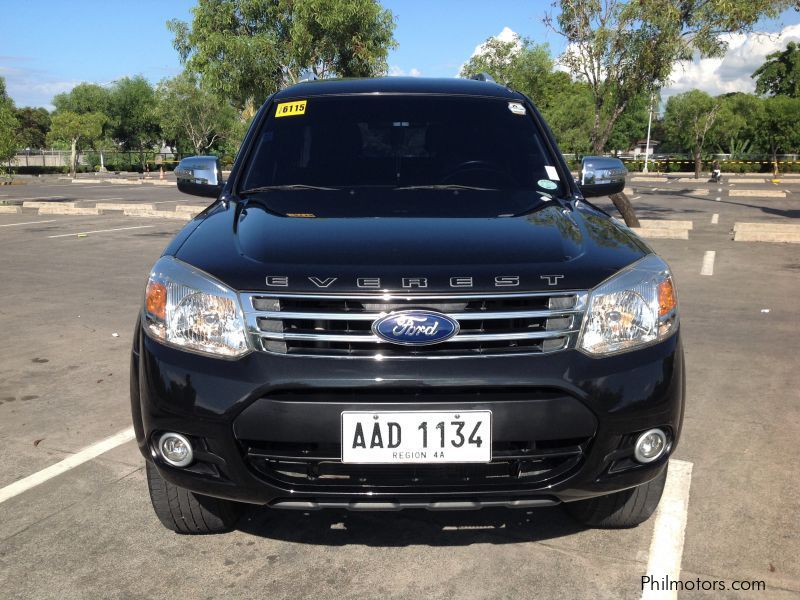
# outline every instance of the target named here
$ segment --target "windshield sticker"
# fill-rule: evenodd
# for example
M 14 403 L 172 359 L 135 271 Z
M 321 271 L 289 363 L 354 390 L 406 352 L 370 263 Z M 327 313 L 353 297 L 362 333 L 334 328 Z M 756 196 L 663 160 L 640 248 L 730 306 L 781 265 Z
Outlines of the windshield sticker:
M 554 182 L 546 179 L 542 179 L 537 182 L 538 186 L 545 189 L 552 190 L 556 189 L 558 185 Z
M 526 111 L 525 107 L 521 104 L 516 102 L 510 102 L 508 105 L 509 110 L 514 114 L 519 115 L 525 115 Z
M 276 107 L 275 117 L 301 116 L 305 113 L 307 100 L 304 100 L 290 102 L 280 103 Z
M 555 167 L 554 166 L 546 165 L 545 168 L 547 174 L 549 178 L 549 179 L 557 181 L 560 179 L 557 171 Z

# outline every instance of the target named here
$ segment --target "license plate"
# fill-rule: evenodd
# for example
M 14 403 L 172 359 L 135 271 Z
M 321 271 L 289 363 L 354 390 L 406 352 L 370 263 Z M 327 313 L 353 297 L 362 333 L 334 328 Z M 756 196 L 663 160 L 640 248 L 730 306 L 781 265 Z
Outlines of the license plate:
M 465 411 L 374 412 L 358 411 L 341 412 L 342 444 L 342 463 L 398 464 L 419 463 L 483 463 L 491 461 L 491 411 Z

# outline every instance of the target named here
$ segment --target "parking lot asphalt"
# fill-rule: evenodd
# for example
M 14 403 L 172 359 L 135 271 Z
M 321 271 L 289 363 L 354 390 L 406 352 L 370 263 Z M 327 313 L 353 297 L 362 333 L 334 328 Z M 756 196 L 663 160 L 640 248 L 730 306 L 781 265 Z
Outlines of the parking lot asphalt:
M 582 530 L 558 508 L 439 513 L 409 511 L 400 513 L 282 512 L 253 508 L 231 535 L 182 538 L 162 528 L 149 506 L 142 459 L 130 440 L 3 501 L 2 490 L 130 427 L 128 396 L 128 360 L 133 328 L 148 270 L 183 221 L 126 216 L 117 210 L 96 216 L 40 215 L 34 208 L 0 216 L 0 324 L 0 595 L 4 598 L 154 598 L 158 597 L 331 598 L 644 598 L 640 578 L 651 568 L 676 559 L 682 580 L 764 581 L 765 591 L 686 592 L 679 597 L 794 598 L 800 595 L 798 463 L 794 444 L 800 436 L 797 296 L 800 291 L 800 244 L 732 241 L 735 222 L 799 223 L 800 181 L 727 182 L 637 181 L 627 183 L 640 219 L 692 221 L 687 239 L 653 239 L 648 242 L 671 264 L 677 281 L 688 372 L 686 420 L 673 472 L 692 471 L 674 500 L 680 514 L 675 528 L 666 510 L 632 531 Z M 0 187 L 0 203 L 43 199 L 87 205 L 117 197 L 126 203 L 203 204 L 204 200 L 180 195 L 170 186 L 50 183 Z M 730 190 L 753 190 L 753 195 L 731 196 Z M 614 215 L 611 203 L 603 199 L 597 203 Z M 784 197 L 757 193 L 783 190 Z

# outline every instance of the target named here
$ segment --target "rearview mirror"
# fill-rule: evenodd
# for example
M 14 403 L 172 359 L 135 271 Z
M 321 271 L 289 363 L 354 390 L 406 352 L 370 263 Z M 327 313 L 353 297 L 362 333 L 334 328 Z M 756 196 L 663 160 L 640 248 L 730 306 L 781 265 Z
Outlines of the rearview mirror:
M 222 190 L 223 182 L 218 158 L 214 156 L 194 156 L 182 159 L 175 169 L 175 173 L 177 180 L 177 186 L 180 192 L 192 195 L 217 198 Z
M 583 158 L 578 180 L 578 186 L 585 197 L 609 196 L 623 191 L 627 170 L 621 160 L 609 157 L 588 156 Z

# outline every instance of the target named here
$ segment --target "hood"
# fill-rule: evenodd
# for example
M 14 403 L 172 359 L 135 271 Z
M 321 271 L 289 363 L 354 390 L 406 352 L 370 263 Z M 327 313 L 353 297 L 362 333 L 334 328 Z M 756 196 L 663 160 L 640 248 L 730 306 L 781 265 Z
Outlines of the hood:
M 204 214 L 203 219 L 174 254 L 177 258 L 210 273 L 236 290 L 323 293 L 365 293 L 378 290 L 441 293 L 540 291 L 589 289 L 650 251 L 642 241 L 604 214 L 581 202 L 572 210 L 553 203 L 523 216 L 483 218 L 310 218 L 278 216 L 257 204 L 243 205 L 233 202 L 219 205 Z

